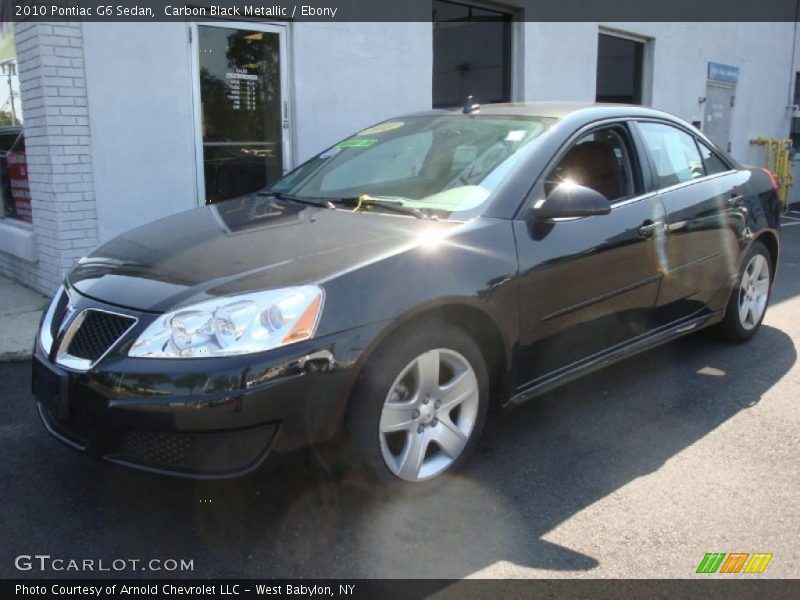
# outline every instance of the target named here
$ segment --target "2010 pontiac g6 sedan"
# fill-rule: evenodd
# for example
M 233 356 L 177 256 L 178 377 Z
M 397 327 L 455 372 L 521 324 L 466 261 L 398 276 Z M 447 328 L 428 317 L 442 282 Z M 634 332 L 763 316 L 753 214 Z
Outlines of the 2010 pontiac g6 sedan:
M 639 107 L 556 104 L 510 104 L 435 111 L 396 118 L 370 127 L 331 147 L 260 192 L 168 217 L 114 238 L 74 266 L 44 315 L 35 350 L 33 385 L 40 417 L 51 434 L 84 453 L 136 468 L 191 477 L 230 477 L 255 469 L 268 454 L 331 441 L 341 462 L 392 483 L 429 481 L 460 464 L 476 444 L 491 403 L 511 407 L 601 366 L 709 325 L 731 341 L 745 341 L 757 332 L 765 313 L 778 259 L 779 203 L 775 181 L 767 170 L 743 168 L 696 130 L 668 114 Z

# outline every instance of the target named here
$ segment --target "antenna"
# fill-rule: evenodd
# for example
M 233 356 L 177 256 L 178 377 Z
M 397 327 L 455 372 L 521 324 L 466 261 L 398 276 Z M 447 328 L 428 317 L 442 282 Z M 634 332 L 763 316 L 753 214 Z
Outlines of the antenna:
M 463 107 L 463 114 L 471 114 L 476 113 L 480 111 L 480 104 L 476 103 L 473 103 L 473 95 L 469 95 L 466 100 Z

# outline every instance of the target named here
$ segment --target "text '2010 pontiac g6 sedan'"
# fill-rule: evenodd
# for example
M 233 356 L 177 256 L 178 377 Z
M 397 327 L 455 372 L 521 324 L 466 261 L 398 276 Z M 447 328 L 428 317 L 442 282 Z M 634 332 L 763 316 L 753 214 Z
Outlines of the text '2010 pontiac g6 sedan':
M 33 386 L 40 417 L 51 434 L 87 455 L 144 470 L 191 477 L 229 477 L 255 470 L 269 454 L 333 441 L 337 460 L 388 484 L 429 481 L 460 464 L 475 446 L 490 405 L 511 407 L 609 363 L 707 326 L 731 341 L 746 341 L 756 333 L 765 315 L 778 258 L 780 206 L 775 179 L 764 169 L 743 168 L 696 129 L 665 113 L 639 107 L 539 103 L 478 106 L 408 115 L 375 125 L 331 147 L 260 192 L 175 215 L 127 232 L 105 244 L 73 267 L 45 313 L 35 348 Z

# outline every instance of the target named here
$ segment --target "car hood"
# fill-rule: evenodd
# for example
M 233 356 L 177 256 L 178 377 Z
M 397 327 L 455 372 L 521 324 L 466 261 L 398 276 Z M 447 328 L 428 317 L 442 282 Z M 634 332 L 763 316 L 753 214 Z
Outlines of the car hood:
M 276 201 L 267 197 L 248 196 L 174 215 L 132 230 L 113 239 L 79 262 L 68 276 L 68 283 L 82 294 L 112 304 L 145 311 L 162 312 L 174 307 L 213 297 L 318 282 L 407 247 L 416 240 L 421 232 L 433 227 L 451 227 L 456 224 L 374 212 L 368 214 Z

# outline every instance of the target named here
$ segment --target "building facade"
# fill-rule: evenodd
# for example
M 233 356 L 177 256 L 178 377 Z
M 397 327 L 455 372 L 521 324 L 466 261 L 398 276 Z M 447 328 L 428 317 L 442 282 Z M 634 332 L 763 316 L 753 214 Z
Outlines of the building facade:
M 433 23 L 210 22 L 206 23 L 19 23 L 14 26 L 19 99 L 23 125 L 27 183 L 15 198 L 30 195 L 30 219 L 15 218 L 10 209 L 0 221 L 0 273 L 43 291 L 52 291 L 75 261 L 111 237 L 161 217 L 256 189 L 336 141 L 368 125 L 399 114 L 461 103 L 470 94 L 479 102 L 553 100 L 633 102 L 664 110 L 694 123 L 743 163 L 763 164 L 763 148 L 749 142 L 754 137 L 789 138 L 792 123 L 797 61 L 795 23 L 547 23 L 514 21 L 513 8 L 506 10 L 435 1 Z

